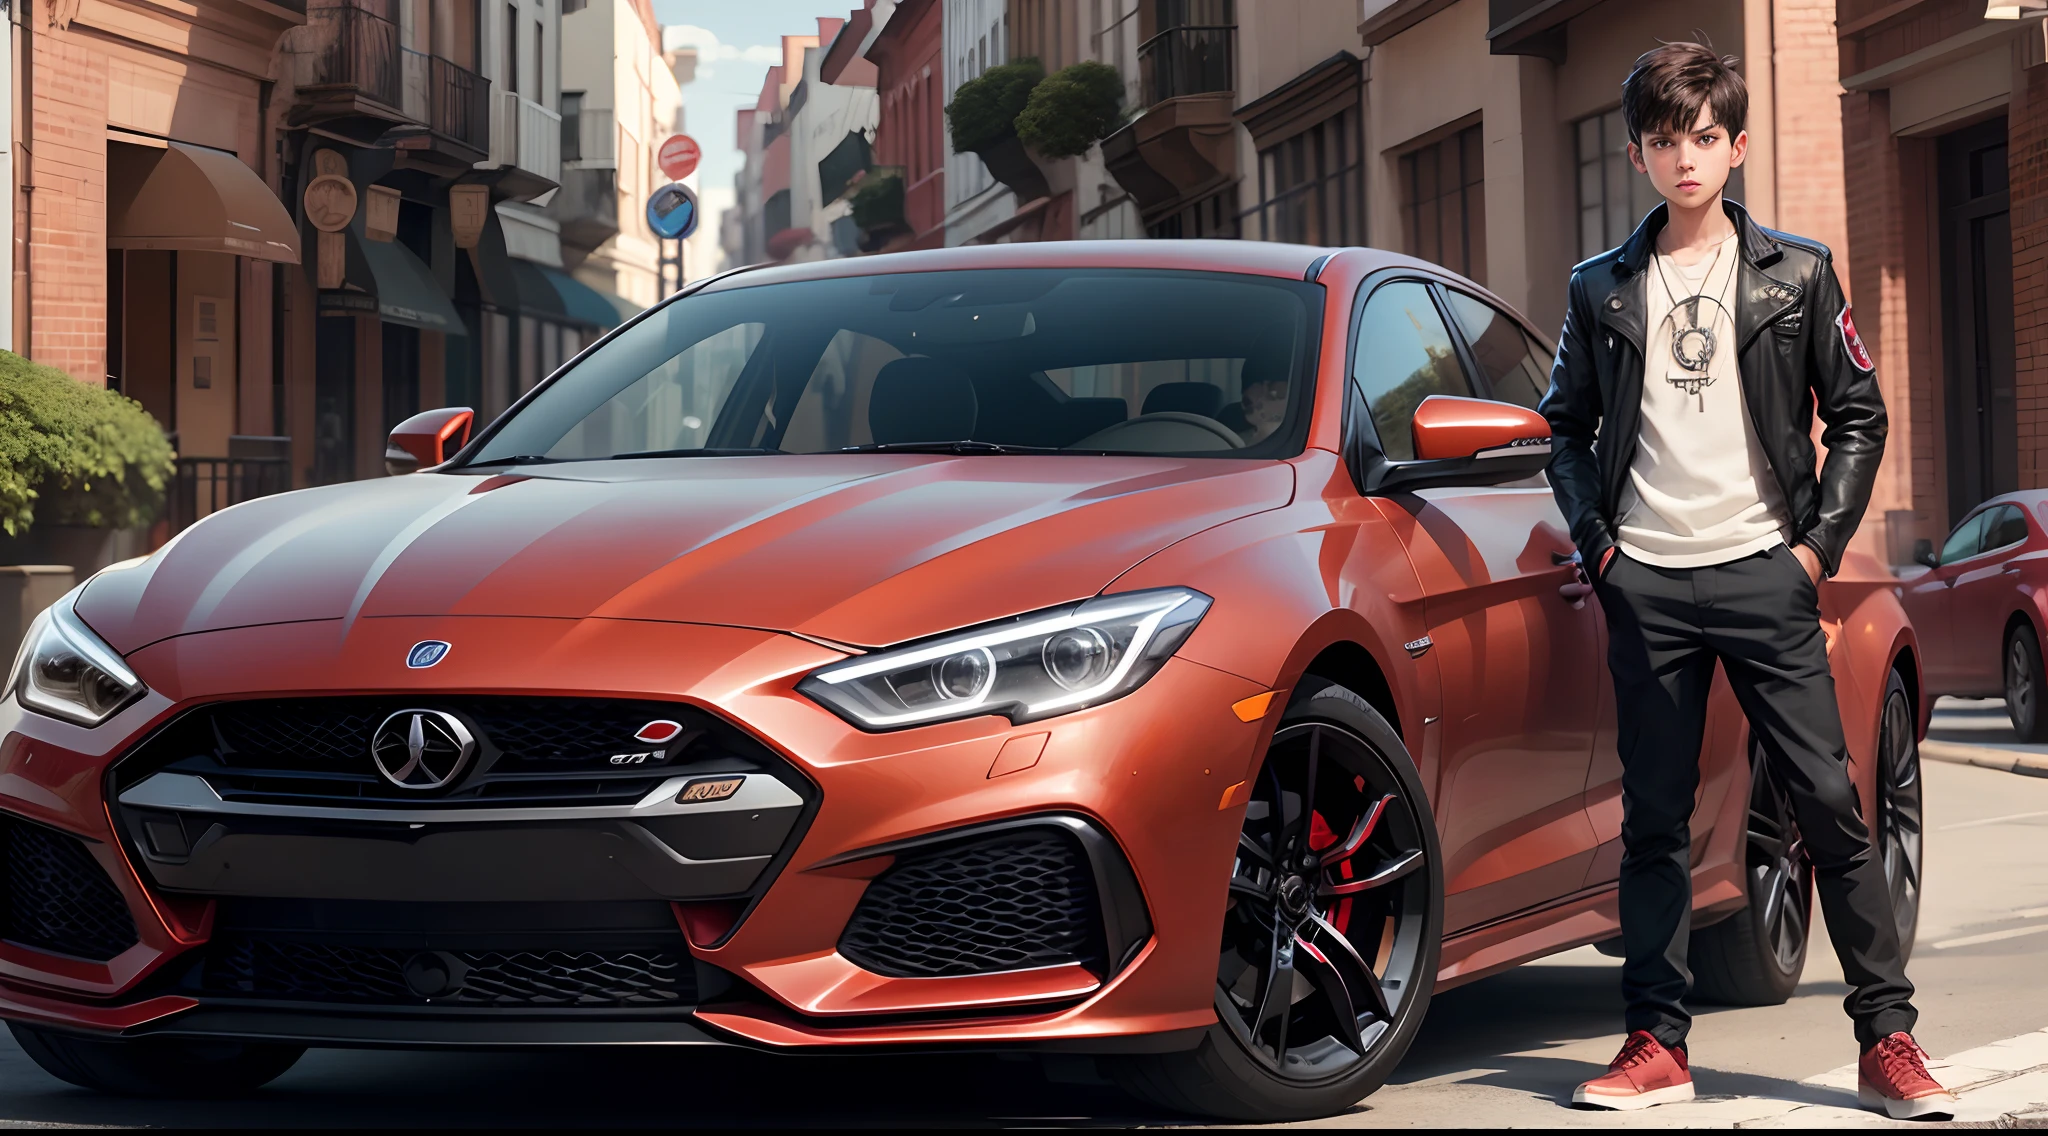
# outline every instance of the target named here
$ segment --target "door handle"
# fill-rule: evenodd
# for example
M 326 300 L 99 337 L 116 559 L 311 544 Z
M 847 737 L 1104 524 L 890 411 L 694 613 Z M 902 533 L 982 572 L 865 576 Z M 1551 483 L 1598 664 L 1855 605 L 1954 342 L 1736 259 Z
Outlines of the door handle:
M 1550 554 L 1553 565 L 1558 566 L 1581 563 L 1582 559 L 1580 553 L 1575 550 L 1569 553 L 1553 550 Z
M 2002 575 L 2016 575 L 2020 574 L 2022 570 L 2019 566 L 2009 564 L 2002 569 Z

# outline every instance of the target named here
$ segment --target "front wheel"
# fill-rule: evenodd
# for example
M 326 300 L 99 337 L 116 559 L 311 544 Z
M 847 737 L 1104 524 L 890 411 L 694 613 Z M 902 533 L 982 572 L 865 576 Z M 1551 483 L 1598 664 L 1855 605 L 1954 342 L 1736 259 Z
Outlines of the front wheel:
M 1688 953 L 1694 969 L 1694 994 L 1700 1001 L 1736 1005 L 1772 1005 L 1784 1003 L 1796 988 L 1806 960 L 1813 889 L 1812 868 L 1795 824 L 1790 799 L 1772 772 L 1758 742 L 1752 741 L 1752 776 L 1745 846 L 1748 901 L 1742 911 L 1693 933 Z
M 1242 1121 L 1276 1121 L 1330 1115 L 1364 1098 L 1385 1082 L 1415 1037 L 1431 995 L 1440 950 L 1442 881 L 1436 829 L 1418 777 L 1397 732 L 1362 697 L 1335 683 L 1306 677 L 1282 718 L 1251 790 L 1228 889 L 1214 1000 L 1218 1019 L 1194 1051 L 1133 1058 L 1115 1067 L 1120 1084 L 1138 1096 L 1180 1111 Z
M 209 1098 L 242 1095 L 258 1089 L 289 1070 L 305 1052 L 300 1046 L 209 1042 L 86 1038 L 10 1021 L 9 1028 L 21 1048 L 46 1072 L 72 1085 L 114 1095 L 141 1097 Z
M 2004 687 L 2008 714 L 2015 732 L 2023 742 L 2036 743 L 2048 740 L 2048 707 L 2043 707 L 2045 695 L 2042 650 L 2031 623 L 2020 622 L 2007 634 L 2004 656 Z

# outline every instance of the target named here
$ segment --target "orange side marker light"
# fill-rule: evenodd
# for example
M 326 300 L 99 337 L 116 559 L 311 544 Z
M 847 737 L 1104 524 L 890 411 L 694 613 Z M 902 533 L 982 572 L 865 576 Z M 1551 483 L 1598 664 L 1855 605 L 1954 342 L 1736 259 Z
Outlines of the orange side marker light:
M 1248 800 L 1250 795 L 1247 781 L 1240 781 L 1227 788 L 1223 793 L 1217 811 L 1227 811 L 1236 806 L 1243 804 Z
M 1243 699 L 1233 704 L 1231 709 L 1240 720 L 1247 723 L 1257 722 L 1264 717 L 1273 699 L 1279 692 L 1275 690 L 1266 692 Z

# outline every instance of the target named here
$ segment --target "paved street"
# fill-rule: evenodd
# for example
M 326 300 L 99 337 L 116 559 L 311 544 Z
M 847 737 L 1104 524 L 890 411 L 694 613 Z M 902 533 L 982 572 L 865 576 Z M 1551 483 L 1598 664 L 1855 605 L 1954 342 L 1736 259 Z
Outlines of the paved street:
M 461 1126 L 578 1125 L 1169 1123 L 1096 1084 L 1049 1084 L 1032 1064 L 981 1059 L 776 1059 L 724 1053 L 648 1052 L 511 1055 L 318 1052 L 256 1099 L 223 1104 L 126 1102 L 97 1098 L 46 1078 L 8 1041 L 0 1041 L 0 1120 L 31 1124 L 318 1126 L 384 1124 Z M 1856 1056 L 1839 1005 L 1845 989 L 1824 938 L 1817 938 L 1804 983 L 1788 1006 L 1759 1009 L 1702 1008 L 1692 1040 L 1701 1102 L 1625 1117 L 1566 1111 L 1558 1099 L 1611 1056 L 1619 1041 L 1615 962 L 1587 949 L 1453 991 L 1437 1001 L 1417 1046 L 1394 1083 L 1349 1114 L 1317 1126 L 1861 1124 L 1877 1121 L 1853 1110 L 1853 1083 L 1836 1073 Z M 1986 1120 L 2048 1104 L 2048 1072 L 2010 1076 L 2048 1063 L 2048 1002 L 2039 973 L 2048 934 L 2047 779 L 1960 764 L 1928 762 L 1927 892 L 1912 976 L 1921 988 L 1922 1040 L 1937 1058 L 1964 1058 L 1943 1076 L 1958 1084 L 1989 1083 L 1966 1094 L 1967 1119 Z M 1974 703 L 1941 717 L 1945 737 L 1965 721 L 1989 744 L 2003 740 L 1986 722 L 1997 703 Z

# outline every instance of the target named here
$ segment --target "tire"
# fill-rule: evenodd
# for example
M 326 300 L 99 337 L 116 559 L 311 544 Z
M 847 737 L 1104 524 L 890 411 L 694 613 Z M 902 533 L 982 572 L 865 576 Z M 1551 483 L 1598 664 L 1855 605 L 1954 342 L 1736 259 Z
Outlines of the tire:
M 1218 1018 L 1195 1049 L 1180 1053 L 1127 1057 L 1109 1067 L 1118 1084 L 1137 1097 L 1177 1111 L 1236 1121 L 1298 1120 L 1337 1113 L 1373 1092 L 1386 1081 L 1415 1038 L 1433 990 L 1441 943 L 1442 871 L 1435 825 L 1417 773 L 1397 733 L 1361 696 L 1337 684 L 1311 676 L 1303 678 L 1281 719 L 1251 791 L 1228 895 L 1215 996 Z M 1284 972 L 1289 995 L 1275 999 Z
M 2044 676 L 2042 649 L 2031 623 L 2021 621 L 2009 631 L 2004 645 L 2003 664 L 2004 689 L 2008 713 L 2015 732 L 2021 741 L 2031 743 L 2048 742 L 2048 703 L 2048 676 Z
M 44 1071 L 72 1085 L 112 1095 L 152 1098 L 211 1098 L 237 1096 L 252 1092 L 287 1072 L 305 1052 L 303 1046 L 85 1038 L 10 1021 L 9 1028 L 18 1044 Z
M 1876 788 L 1877 810 L 1873 839 L 1884 868 L 1897 927 L 1902 957 L 1909 960 L 1915 943 L 1923 874 L 1923 796 L 1917 740 L 1917 718 L 1902 675 L 1893 670 L 1888 681 L 1879 738 Z
M 1749 901 L 1738 913 L 1692 933 L 1689 949 L 1693 972 L 1693 997 L 1702 1002 L 1749 1006 L 1782 1004 L 1791 996 L 1804 969 L 1811 926 L 1813 885 L 1812 868 L 1792 818 L 1790 802 L 1771 773 L 1757 742 L 1751 741 L 1752 778 L 1744 852 Z

